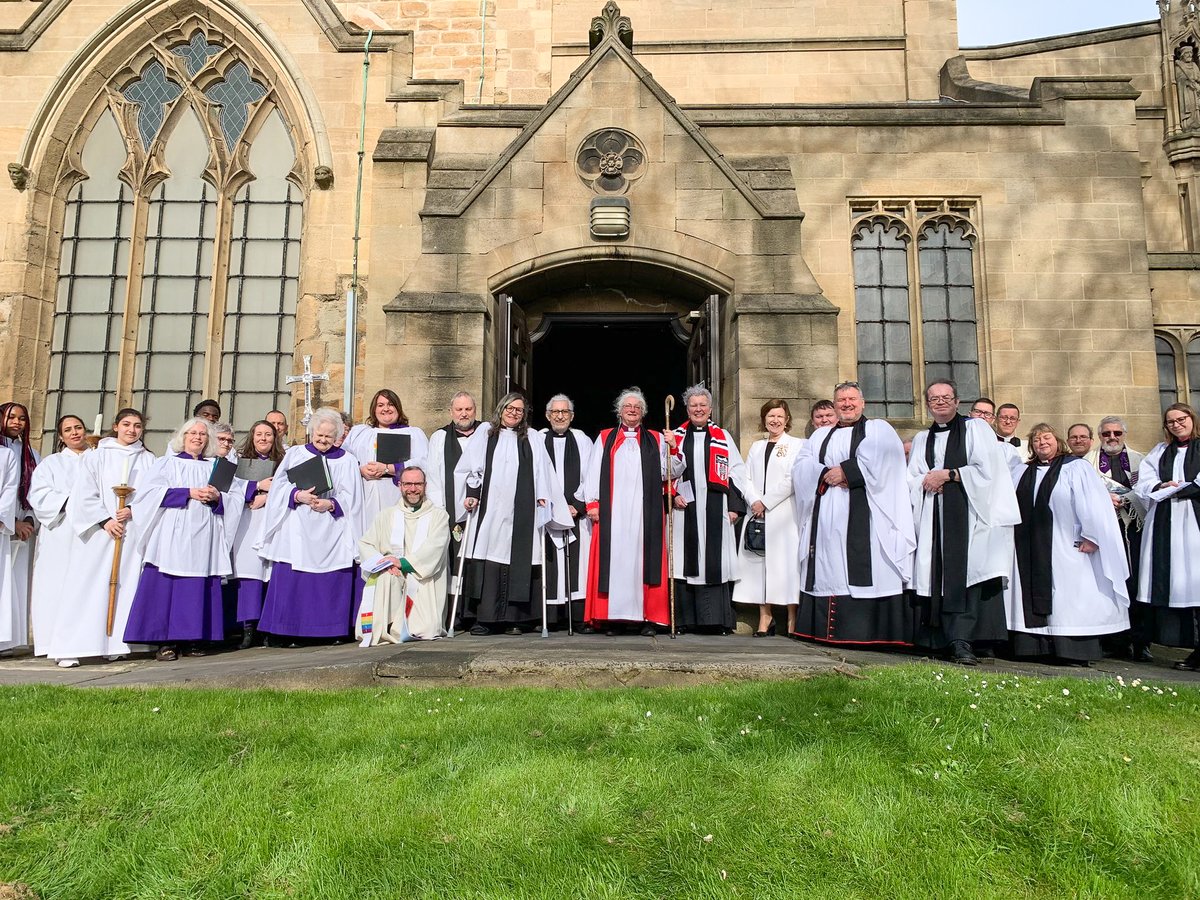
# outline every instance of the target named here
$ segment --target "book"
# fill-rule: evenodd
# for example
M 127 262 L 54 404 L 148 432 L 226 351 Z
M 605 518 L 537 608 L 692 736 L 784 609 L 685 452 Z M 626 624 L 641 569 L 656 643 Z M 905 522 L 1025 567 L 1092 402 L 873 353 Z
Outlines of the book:
M 240 459 L 237 465 L 237 477 L 250 482 L 257 482 L 273 476 L 277 464 L 270 459 Z
M 316 456 L 298 465 L 291 467 L 287 473 L 288 480 L 298 488 L 309 490 L 316 494 L 324 494 L 332 489 L 332 480 L 329 472 L 326 458 L 322 456 Z
M 214 461 L 208 484 L 223 493 L 229 491 L 238 469 L 238 465 L 222 457 L 217 457 Z
M 399 465 L 407 461 L 411 456 L 411 440 L 410 435 L 385 432 L 378 432 L 376 440 L 376 461 L 383 464 L 392 464 Z

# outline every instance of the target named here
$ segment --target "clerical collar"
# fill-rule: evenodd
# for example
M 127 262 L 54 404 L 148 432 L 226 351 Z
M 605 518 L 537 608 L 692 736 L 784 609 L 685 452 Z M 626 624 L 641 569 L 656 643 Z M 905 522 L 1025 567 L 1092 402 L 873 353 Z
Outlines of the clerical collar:
M 268 460 L 270 459 L 269 455 L 264 454 L 260 453 L 256 453 L 257 458 L 260 460 Z
M 687 429 L 697 433 L 707 431 L 710 423 L 706 423 L 703 425 L 696 425 L 689 421 Z
M 177 454 L 177 458 L 180 458 L 194 461 L 197 460 L 201 460 L 205 457 L 201 456 L 196 456 L 186 452 L 181 452 Z
M 840 420 L 837 423 L 834 427 L 837 428 L 847 428 L 852 427 L 858 423 L 862 419 L 860 418 L 850 422 L 844 422 Z
M 1014 436 L 1012 437 L 1006 438 L 998 434 L 997 438 L 999 442 L 1012 444 L 1010 445 L 1018 447 L 1020 446 L 1020 439 Z
M 933 432 L 938 433 L 947 431 L 951 429 L 952 422 L 942 423 L 935 422 L 931 424 L 930 430 Z
M 477 429 L 479 422 L 474 420 L 467 428 L 461 428 L 456 424 L 452 423 L 456 433 L 461 436 L 470 436 Z
M 552 437 L 560 439 L 565 439 L 568 434 L 567 432 L 559 433 L 552 431 Z
M 420 511 L 422 504 L 414 505 L 416 506 L 410 504 L 406 504 L 407 508 L 411 511 Z
M 385 425 L 381 425 L 375 426 L 378 428 L 382 428 L 390 430 L 401 429 L 399 428 L 407 427 L 397 422 L 392 424 L 384 426 Z

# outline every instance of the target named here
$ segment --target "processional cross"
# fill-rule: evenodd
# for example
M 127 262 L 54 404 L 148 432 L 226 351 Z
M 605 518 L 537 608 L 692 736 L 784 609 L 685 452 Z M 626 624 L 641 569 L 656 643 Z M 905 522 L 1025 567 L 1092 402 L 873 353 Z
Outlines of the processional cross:
M 287 376 L 286 383 L 290 385 L 297 383 L 304 383 L 304 413 L 301 424 L 306 427 L 310 422 L 313 414 L 312 399 L 312 386 L 315 381 L 329 381 L 329 373 L 316 374 L 311 371 L 311 355 L 304 355 L 303 361 L 304 370 L 302 374 Z

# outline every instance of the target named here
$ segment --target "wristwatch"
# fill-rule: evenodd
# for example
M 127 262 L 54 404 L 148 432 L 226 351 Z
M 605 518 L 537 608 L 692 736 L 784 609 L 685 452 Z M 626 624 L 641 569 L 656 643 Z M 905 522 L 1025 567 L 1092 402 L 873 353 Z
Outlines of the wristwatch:
M 948 480 L 952 482 L 959 482 L 959 474 L 957 469 L 948 469 Z

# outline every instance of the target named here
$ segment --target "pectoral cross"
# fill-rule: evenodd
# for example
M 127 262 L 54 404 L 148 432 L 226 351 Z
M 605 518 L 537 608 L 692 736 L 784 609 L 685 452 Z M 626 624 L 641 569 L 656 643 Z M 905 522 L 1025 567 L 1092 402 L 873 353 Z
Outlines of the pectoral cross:
M 303 360 L 304 372 L 300 375 L 287 376 L 286 381 L 288 385 L 296 383 L 304 383 L 304 413 L 301 424 L 306 427 L 310 423 L 313 412 L 312 401 L 312 384 L 317 381 L 329 381 L 328 373 L 314 374 L 311 369 L 311 355 L 304 355 Z

